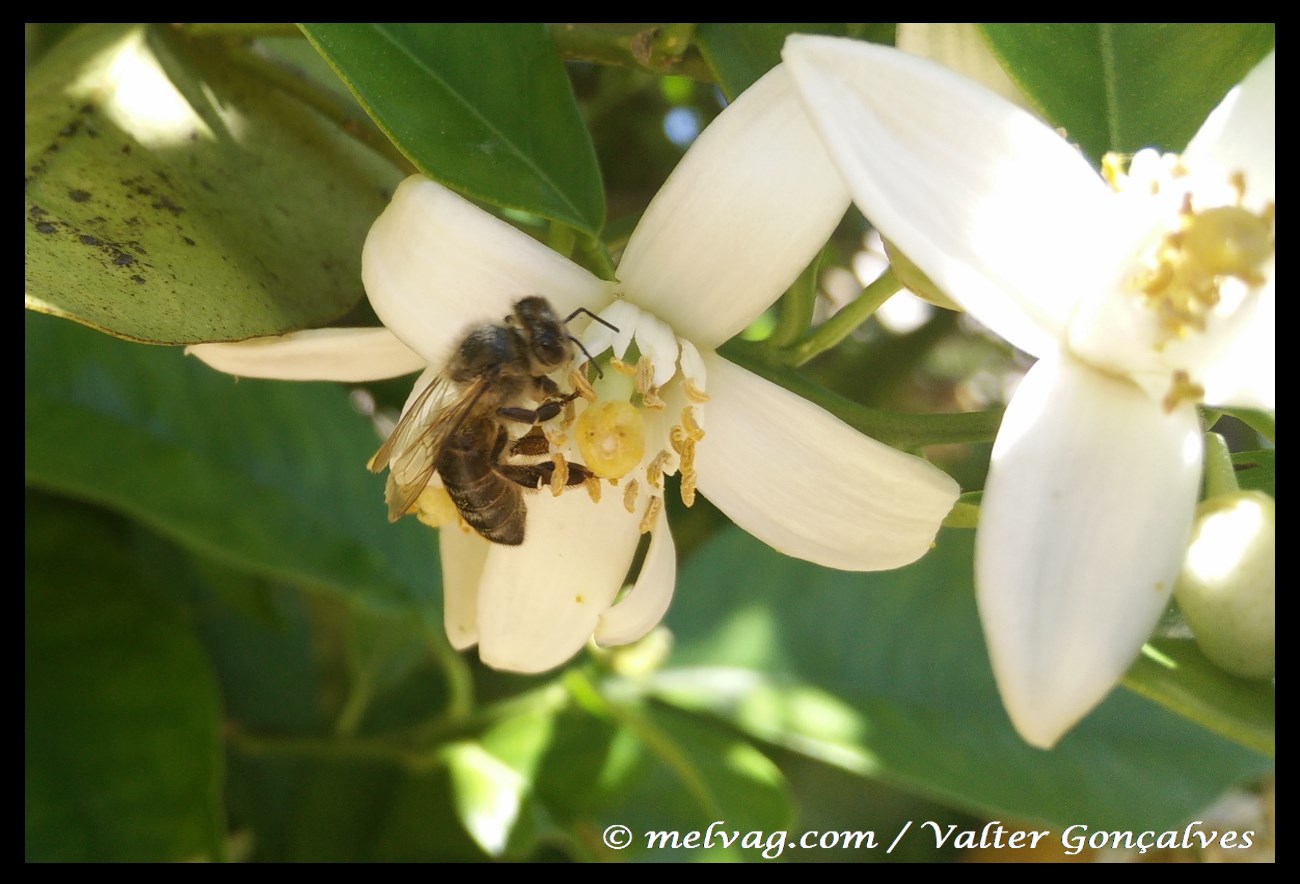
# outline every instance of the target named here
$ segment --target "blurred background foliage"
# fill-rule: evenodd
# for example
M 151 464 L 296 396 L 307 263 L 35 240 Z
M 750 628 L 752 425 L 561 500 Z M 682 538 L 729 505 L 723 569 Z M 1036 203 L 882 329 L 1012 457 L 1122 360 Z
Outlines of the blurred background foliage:
M 1273 687 L 1210 674 L 1210 715 L 1194 721 L 1121 688 L 1049 753 L 1025 747 L 1008 724 L 994 687 L 970 589 L 971 532 L 947 528 L 930 556 L 896 573 L 846 575 L 783 557 L 738 530 L 704 500 L 688 511 L 668 494 L 680 565 L 676 597 L 662 628 L 631 648 L 586 653 L 560 672 L 532 678 L 497 673 L 450 649 L 442 633 L 436 536 L 413 520 L 386 524 L 380 479 L 362 468 L 379 441 L 370 415 L 400 409 L 410 379 L 354 387 L 233 380 L 164 345 L 241 338 L 327 324 L 374 323 L 358 277 L 361 240 L 398 180 L 418 168 L 550 242 L 564 241 L 598 270 L 618 249 L 695 134 L 775 62 L 786 33 L 803 29 L 892 43 L 894 25 L 192 26 L 27 25 L 25 424 L 25 855 L 28 860 L 767 861 L 754 846 L 648 849 L 647 830 L 790 831 L 875 831 L 875 847 L 782 851 L 783 861 L 943 861 L 980 858 L 919 831 L 922 820 L 977 830 L 990 820 L 1037 829 L 1164 830 L 1225 813 L 1221 827 L 1259 829 L 1258 844 L 1271 850 L 1270 795 Z M 772 359 L 779 306 L 723 352 L 780 380 L 898 414 L 988 411 L 990 423 L 925 452 L 970 491 L 981 489 L 997 412 L 1025 361 L 958 314 L 917 305 L 874 316 L 813 359 Z M 1272 26 L 1135 26 L 1124 43 L 1144 103 L 1168 91 L 1177 112 L 1125 137 L 1174 147 L 1273 43 Z M 1090 85 L 1043 61 L 1045 47 L 1074 46 L 1073 64 L 1095 65 L 1096 31 L 993 28 L 989 37 L 1048 111 Z M 881 246 L 851 211 L 812 276 L 816 324 L 860 294 Z M 462 145 L 490 136 L 490 131 L 546 131 L 550 141 L 476 162 Z M 162 90 L 125 119 L 104 88 L 141 76 Z M 1132 59 L 1195 39 L 1190 63 L 1141 66 Z M 1251 454 L 1244 484 L 1272 491 L 1272 451 Z M 1266 448 L 1246 424 L 1223 420 L 1235 450 Z M 1094 118 L 1068 125 L 1095 158 Z M 625 850 L 601 842 L 613 823 L 636 835 Z M 468 105 L 477 111 L 444 133 L 430 126 Z M 182 111 L 141 126 L 138 115 L 172 105 Z M 891 854 L 884 849 L 909 820 L 914 827 Z M 1084 110 L 1102 121 L 1117 109 L 1091 103 Z

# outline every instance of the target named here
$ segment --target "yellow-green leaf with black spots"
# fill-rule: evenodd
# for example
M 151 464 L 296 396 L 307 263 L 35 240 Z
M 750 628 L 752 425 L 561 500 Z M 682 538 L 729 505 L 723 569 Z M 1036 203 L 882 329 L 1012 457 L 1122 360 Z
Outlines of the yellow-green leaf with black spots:
M 240 339 L 323 325 L 345 314 L 363 297 L 359 257 L 366 232 L 402 174 L 292 97 L 270 87 L 235 62 L 227 48 L 181 37 L 159 25 L 89 25 L 68 36 L 33 69 L 27 81 L 25 179 L 26 307 L 69 318 L 119 337 L 162 345 Z

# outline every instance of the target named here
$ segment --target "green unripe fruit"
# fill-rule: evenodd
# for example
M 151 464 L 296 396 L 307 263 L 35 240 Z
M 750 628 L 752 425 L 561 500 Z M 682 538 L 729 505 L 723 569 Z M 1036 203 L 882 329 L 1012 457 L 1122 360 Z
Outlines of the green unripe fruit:
M 1175 589 L 1176 599 L 1204 654 L 1223 669 L 1246 678 L 1271 678 L 1275 670 L 1275 500 L 1260 492 L 1242 491 L 1216 497 L 1202 503 L 1198 508 L 1187 555 Z

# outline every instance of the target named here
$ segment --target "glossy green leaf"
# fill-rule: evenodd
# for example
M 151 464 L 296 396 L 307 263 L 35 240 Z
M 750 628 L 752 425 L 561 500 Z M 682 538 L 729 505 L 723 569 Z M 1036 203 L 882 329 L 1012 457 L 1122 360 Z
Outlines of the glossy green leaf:
M 27 861 L 169 861 L 218 857 L 225 827 L 221 798 L 223 755 L 220 743 L 221 713 L 217 685 L 198 640 L 178 608 L 157 591 L 134 550 L 129 525 L 96 510 L 42 495 L 30 495 L 26 511 L 25 614 L 25 851 Z
M 1095 163 L 1107 151 L 1132 152 L 1151 146 L 1174 151 L 1182 150 L 1211 110 L 1274 45 L 1274 24 L 1171 23 L 1161 24 L 1117 23 L 1051 23 L 1043 24 L 982 24 L 992 49 L 1012 77 L 1054 125 L 1061 126 Z
M 28 313 L 25 355 L 26 478 L 29 483 L 92 500 L 131 516 L 177 542 L 235 566 L 262 574 L 347 592 L 365 604 L 428 604 L 438 581 L 434 534 L 413 520 L 389 526 L 384 515 L 382 481 L 363 467 L 379 441 L 367 421 L 350 406 L 346 391 L 337 385 L 241 380 L 216 373 L 178 349 L 145 347 L 121 342 L 62 321 Z
M 1258 490 L 1275 497 L 1275 450 L 1271 449 L 1233 453 L 1232 459 L 1236 472 L 1236 478 L 1241 488 L 1249 490 Z
M 241 67 L 210 42 L 184 40 L 159 26 L 86 26 L 59 43 L 32 72 L 27 87 L 25 175 L 26 306 L 66 317 L 120 337 L 158 343 L 234 340 L 323 325 L 345 313 L 362 298 L 360 247 L 400 174 L 327 121 Z
M 974 810 L 1063 825 L 1077 823 L 1120 828 L 1148 828 L 1172 824 L 1205 806 L 1236 780 L 1268 770 L 1271 762 L 1125 691 L 1117 691 L 1048 753 L 1026 746 L 1012 730 L 995 689 L 971 590 L 971 532 L 944 531 L 935 550 L 911 567 L 881 574 L 850 574 L 822 569 L 781 556 L 739 532 L 724 534 L 698 552 L 681 576 L 668 622 L 679 640 L 666 679 L 679 667 L 725 667 L 736 689 L 694 689 L 689 708 L 711 710 L 751 734 L 862 775 L 875 776 Z M 674 679 L 672 696 L 678 696 L 692 680 L 688 672 Z
M 1239 678 L 1229 674 L 1206 658 L 1192 639 L 1157 639 L 1147 645 L 1136 663 L 1125 676 L 1124 685 L 1240 744 L 1271 755 L 1275 746 L 1275 690 L 1272 683 Z
M 422 173 L 474 199 L 556 220 L 596 237 L 605 221 L 604 193 L 591 139 L 580 115 L 565 70 L 545 26 L 535 24 L 314 24 L 301 25 L 308 38 L 332 65 L 381 128 Z

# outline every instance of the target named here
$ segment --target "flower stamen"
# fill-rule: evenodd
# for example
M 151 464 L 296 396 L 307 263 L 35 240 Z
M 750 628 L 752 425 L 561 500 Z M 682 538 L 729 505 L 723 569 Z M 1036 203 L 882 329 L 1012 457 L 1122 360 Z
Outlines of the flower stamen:
M 1162 237 L 1149 263 L 1130 281 L 1160 325 L 1158 347 L 1205 331 L 1208 316 L 1223 300 L 1225 286 L 1233 280 L 1253 289 L 1265 282 L 1264 266 L 1275 251 L 1274 225 L 1275 207 L 1272 201 L 1256 214 L 1241 206 L 1246 190 L 1244 175 L 1238 172 L 1229 177 L 1229 183 L 1237 195 L 1236 205 L 1221 205 L 1197 211 L 1190 194 L 1186 194 L 1179 212 L 1178 228 Z
M 650 498 L 640 523 L 639 528 L 641 535 L 651 531 L 662 508 L 663 501 L 661 497 L 653 494 Z
M 628 482 L 624 489 L 623 503 L 626 510 L 630 513 L 634 512 L 639 489 L 637 480 L 633 479 Z
M 552 457 L 553 468 L 551 476 L 550 489 L 553 496 L 557 497 L 561 494 L 568 483 L 569 474 L 568 463 L 561 452 L 555 451 Z
M 1203 400 L 1205 393 L 1204 387 L 1191 381 L 1190 377 L 1186 371 L 1178 370 L 1173 373 L 1169 390 L 1162 401 L 1163 410 L 1167 413 L 1171 413 L 1181 401 L 1188 401 L 1198 403 Z

